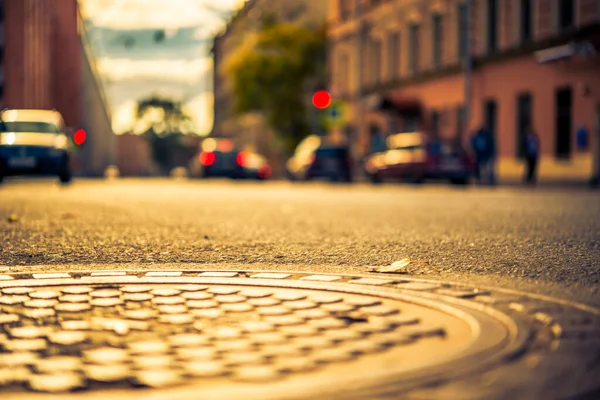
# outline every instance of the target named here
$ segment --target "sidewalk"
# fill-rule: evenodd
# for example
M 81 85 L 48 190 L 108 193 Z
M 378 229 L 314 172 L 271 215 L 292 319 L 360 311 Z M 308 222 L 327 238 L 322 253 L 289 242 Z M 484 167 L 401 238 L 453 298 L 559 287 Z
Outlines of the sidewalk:
M 526 185 L 520 180 L 512 180 L 506 179 L 504 180 L 500 180 L 497 185 L 502 187 L 520 187 L 524 189 L 533 189 L 538 188 L 551 189 L 555 189 L 596 190 L 600 190 L 600 186 L 592 187 L 589 180 L 576 180 L 572 179 L 562 180 L 551 180 L 549 179 L 541 180 L 534 185 Z

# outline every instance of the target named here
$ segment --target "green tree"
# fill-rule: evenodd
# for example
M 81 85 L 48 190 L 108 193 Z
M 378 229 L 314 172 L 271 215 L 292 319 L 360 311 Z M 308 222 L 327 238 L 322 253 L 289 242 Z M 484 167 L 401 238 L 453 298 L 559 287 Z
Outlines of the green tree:
M 186 133 L 189 133 L 192 119 L 183 109 L 182 103 L 166 98 L 162 98 L 158 96 L 152 96 L 148 98 L 140 99 L 137 104 L 136 116 L 138 121 L 143 126 L 143 135 L 150 144 L 153 159 L 161 169 L 163 173 L 168 173 L 175 165 L 175 156 L 189 150 L 183 142 Z
M 239 114 L 256 111 L 264 113 L 270 126 L 282 142 L 287 151 L 291 152 L 304 137 L 311 133 L 307 110 L 307 99 L 315 88 L 323 85 L 325 81 L 326 39 L 326 29 L 309 29 L 298 25 L 277 23 L 269 20 L 258 34 L 252 37 L 239 47 L 226 64 L 226 71 L 232 79 L 234 92 L 236 97 L 235 112 Z

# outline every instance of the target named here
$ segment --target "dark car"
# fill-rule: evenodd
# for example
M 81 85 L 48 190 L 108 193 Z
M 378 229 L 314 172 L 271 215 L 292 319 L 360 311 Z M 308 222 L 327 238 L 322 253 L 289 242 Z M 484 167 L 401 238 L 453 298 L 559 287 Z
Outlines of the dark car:
M 200 151 L 191 163 L 190 169 L 193 177 L 210 178 L 253 179 L 259 179 L 261 180 L 269 178 L 271 174 L 271 169 L 265 158 L 253 152 L 238 150 L 230 139 L 218 139 L 208 138 L 202 143 Z
M 348 147 L 341 145 L 330 144 L 315 136 L 308 136 L 297 148 L 294 155 L 288 160 L 287 167 L 288 177 L 292 180 L 309 181 L 307 180 L 325 179 L 338 182 L 348 182 L 352 180 L 352 160 Z
M 251 151 L 243 151 L 238 153 L 238 159 L 244 170 L 244 176 L 246 179 L 265 180 L 271 177 L 272 170 L 266 158 L 261 155 Z
M 429 180 L 447 180 L 455 184 L 467 184 L 474 173 L 474 164 L 470 155 L 462 146 L 452 141 L 439 139 L 434 140 L 428 139 L 426 135 L 416 132 L 393 134 L 387 138 L 387 150 L 373 154 L 367 158 L 365 165 L 366 172 L 371 181 L 376 183 L 388 180 L 396 180 L 420 183 Z
M 71 164 L 72 160 L 72 149 L 61 114 L 52 110 L 27 110 L 7 109 L 0 112 L 0 182 L 7 176 L 46 175 L 54 175 L 58 177 L 61 183 L 69 183 L 72 178 Z
M 349 149 L 342 146 L 320 146 L 315 152 L 306 175 L 307 180 L 318 179 L 327 179 L 336 182 L 349 182 L 352 180 L 351 165 L 352 164 Z

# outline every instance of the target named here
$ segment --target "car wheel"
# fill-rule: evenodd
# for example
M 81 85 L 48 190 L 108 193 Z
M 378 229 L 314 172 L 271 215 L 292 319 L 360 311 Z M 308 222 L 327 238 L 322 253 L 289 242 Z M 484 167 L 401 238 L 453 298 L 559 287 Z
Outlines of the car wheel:
M 374 184 L 378 184 L 382 183 L 382 179 L 380 175 L 381 174 L 375 173 L 374 174 L 370 174 L 369 177 L 370 182 Z
M 468 178 L 456 178 L 450 180 L 451 184 L 456 185 L 467 185 L 468 183 Z
M 406 181 L 407 183 L 415 185 L 420 185 L 424 183 L 425 181 L 425 177 L 423 176 L 416 175 L 414 176 L 408 177 L 408 179 Z
M 0 183 L 1 185 L 5 177 L 5 172 L 6 172 L 3 161 L 1 159 L 0 162 Z
M 60 183 L 65 185 L 71 183 L 72 181 L 72 175 L 70 171 L 65 171 L 58 175 Z

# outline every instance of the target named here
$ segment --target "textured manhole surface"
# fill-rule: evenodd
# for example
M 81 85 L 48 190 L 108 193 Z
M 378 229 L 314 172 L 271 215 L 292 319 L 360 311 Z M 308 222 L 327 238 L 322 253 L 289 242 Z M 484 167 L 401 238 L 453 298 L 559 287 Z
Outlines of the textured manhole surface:
M 0 275 L 0 396 L 18 399 L 71 392 L 70 397 L 128 397 L 143 390 L 163 398 L 315 398 L 320 397 L 353 398 L 394 397 L 421 398 L 526 398 L 547 394 L 558 397 L 594 394 L 600 373 L 600 311 L 585 306 L 518 293 L 409 279 L 241 271 L 215 272 L 208 271 L 116 272 Z

